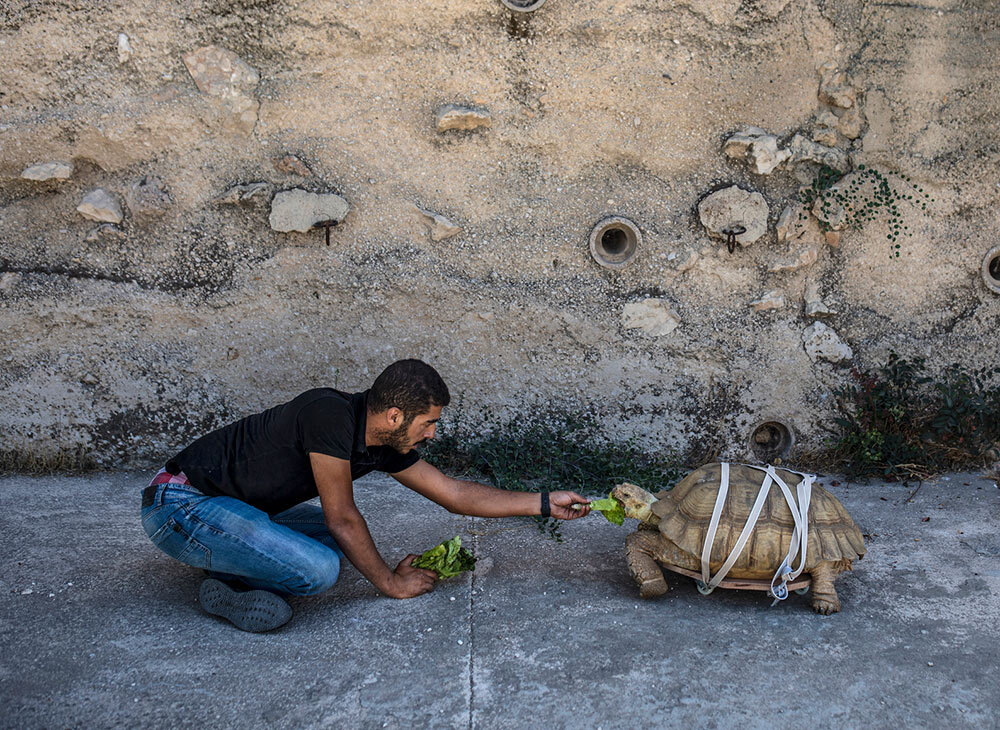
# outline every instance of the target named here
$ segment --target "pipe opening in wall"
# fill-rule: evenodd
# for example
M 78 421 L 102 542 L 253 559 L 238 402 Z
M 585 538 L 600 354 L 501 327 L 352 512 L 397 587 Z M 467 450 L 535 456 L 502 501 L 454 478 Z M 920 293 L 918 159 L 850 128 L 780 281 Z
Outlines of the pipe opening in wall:
M 794 441 L 791 429 L 786 425 L 778 421 L 766 421 L 757 426 L 752 433 L 750 441 L 751 448 L 756 458 L 763 462 L 769 463 L 778 458 L 784 458 L 790 450 Z
M 504 5 L 511 10 L 518 12 L 525 13 L 534 11 L 541 7 L 546 0 L 500 0 Z
M 609 268 L 619 268 L 625 265 L 635 256 L 642 239 L 641 234 L 637 226 L 626 218 L 615 216 L 603 220 L 595 226 L 590 235 L 590 250 L 595 261 L 602 266 Z
M 615 256 L 620 256 L 626 249 L 628 245 L 628 238 L 624 231 L 620 229 L 614 228 L 606 231 L 602 234 L 601 241 L 601 247 L 608 255 Z
M 982 269 L 982 277 L 988 288 L 994 292 L 1000 294 L 1000 246 L 996 246 L 989 251 L 983 260 Z

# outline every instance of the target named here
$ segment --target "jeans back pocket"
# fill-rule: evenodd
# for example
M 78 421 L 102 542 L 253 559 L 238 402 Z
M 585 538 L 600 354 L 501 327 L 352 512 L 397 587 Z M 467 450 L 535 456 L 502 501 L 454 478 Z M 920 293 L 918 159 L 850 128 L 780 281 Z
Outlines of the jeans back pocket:
M 149 536 L 153 543 L 166 554 L 184 563 L 197 568 L 210 569 L 211 565 L 211 551 L 188 532 L 180 521 L 171 516 L 156 530 Z

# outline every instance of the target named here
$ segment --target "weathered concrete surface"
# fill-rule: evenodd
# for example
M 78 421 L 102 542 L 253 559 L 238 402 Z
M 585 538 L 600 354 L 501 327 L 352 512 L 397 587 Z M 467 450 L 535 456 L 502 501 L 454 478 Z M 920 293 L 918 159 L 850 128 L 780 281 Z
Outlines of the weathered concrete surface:
M 974 368 L 992 363 L 1000 346 L 1000 298 L 979 275 L 984 254 L 997 244 L 1000 86 L 1000 17 L 992 0 L 901 2 L 842 0 L 547 2 L 536 13 L 512 13 L 496 0 L 384 0 L 53 2 L 0 2 L 0 277 L 0 330 L 10 333 L 0 344 L 0 448 L 36 459 L 82 450 L 105 465 L 141 464 L 223 423 L 322 384 L 363 390 L 392 359 L 415 356 L 434 362 L 473 420 L 483 406 L 510 418 L 537 401 L 597 413 L 649 447 L 696 451 L 708 440 L 745 459 L 752 426 L 775 411 L 794 429 L 801 454 L 818 449 L 828 437 L 837 390 L 852 381 L 850 369 L 884 361 L 889 349 L 939 368 L 958 360 Z M 889 261 L 888 215 L 828 246 L 811 213 L 779 241 L 775 219 L 818 170 L 807 158 L 880 169 L 902 190 L 905 174 L 935 199 L 926 211 L 910 200 L 899 210 L 912 237 L 901 237 L 901 258 Z M 762 196 L 770 212 L 760 238 L 732 255 L 698 223 L 697 203 L 709 192 L 734 185 Z M 350 202 L 351 214 L 331 232 L 275 231 L 267 211 L 275 193 L 295 186 L 314 193 L 334 191 Z M 94 239 L 95 224 L 74 211 L 86 193 L 98 187 L 119 199 L 148 175 L 160 179 L 174 202 L 159 216 L 142 216 L 125 204 L 121 226 Z M 613 216 L 629 218 L 643 234 L 635 255 L 621 270 L 601 267 L 588 253 L 588 236 L 597 222 Z M 810 281 L 828 306 L 827 323 L 856 355 L 851 363 L 812 362 L 800 336 L 810 322 L 803 295 Z M 626 307 L 649 298 L 667 301 L 683 324 L 667 338 L 621 325 Z M 436 131 L 436 113 L 450 104 L 489 112 L 489 129 Z M 773 137 L 747 160 L 726 157 L 723 143 L 748 125 Z M 411 209 L 414 202 L 461 225 L 462 233 L 441 246 Z M 50 160 L 74 164 L 69 180 L 23 180 L 23 170 Z M 761 315 L 748 305 L 763 293 L 780 288 L 787 306 Z M 812 245 L 817 259 L 787 270 Z M 836 148 L 811 143 L 819 126 Z M 123 64 L 118 38 L 125 33 L 131 52 Z M 304 167 L 274 165 L 292 156 Z
M 636 727 L 636 717 L 649 727 L 996 727 L 1000 720 L 1000 681 L 996 648 L 1000 639 L 1000 492 L 993 481 L 961 474 L 915 487 L 879 484 L 826 486 L 847 506 L 870 539 L 868 556 L 837 583 L 844 611 L 831 617 L 814 616 L 803 596 L 771 609 L 762 594 L 724 591 L 703 598 L 688 579 L 670 578 L 673 591 L 656 602 L 640 602 L 623 563 L 624 530 L 595 516 L 565 526 L 562 545 L 546 539 L 526 520 L 476 520 L 449 514 L 385 477 L 367 478 L 357 485 L 358 500 L 384 556 L 395 560 L 459 533 L 481 560 L 476 574 L 440 584 L 432 594 L 405 602 L 383 598 L 350 567 L 337 586 L 324 596 L 296 601 L 293 621 L 272 635 L 246 635 L 200 612 L 195 600 L 200 574 L 158 553 L 138 527 L 138 491 L 146 474 L 108 473 L 93 477 L 7 478 L 0 480 L 0 554 L 0 694 L 4 728 L 141 726 L 186 727 L 517 728 Z

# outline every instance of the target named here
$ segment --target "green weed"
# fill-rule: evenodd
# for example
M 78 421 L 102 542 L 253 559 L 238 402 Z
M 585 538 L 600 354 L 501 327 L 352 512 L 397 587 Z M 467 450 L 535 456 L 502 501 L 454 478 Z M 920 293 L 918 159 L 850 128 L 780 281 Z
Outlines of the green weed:
M 833 420 L 839 429 L 838 439 L 831 444 L 831 456 L 843 467 L 847 477 L 872 476 L 890 479 L 927 476 L 943 470 L 984 464 L 991 448 L 1000 438 L 1000 367 L 985 367 L 971 372 L 957 363 L 945 368 L 936 378 L 928 375 L 924 358 L 903 359 L 892 351 L 886 363 L 870 371 L 852 370 L 855 382 L 835 391 L 841 415 Z

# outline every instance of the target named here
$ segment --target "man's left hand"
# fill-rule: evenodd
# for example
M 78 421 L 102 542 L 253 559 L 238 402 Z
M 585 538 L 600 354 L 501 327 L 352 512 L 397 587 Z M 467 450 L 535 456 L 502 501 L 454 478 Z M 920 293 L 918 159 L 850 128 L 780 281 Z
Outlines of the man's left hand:
M 590 511 L 589 504 L 590 500 L 575 493 L 570 491 L 558 491 L 550 493 L 549 497 L 551 517 L 562 520 L 570 520 L 586 516 Z M 572 504 L 578 504 L 583 506 L 579 509 L 572 509 Z

